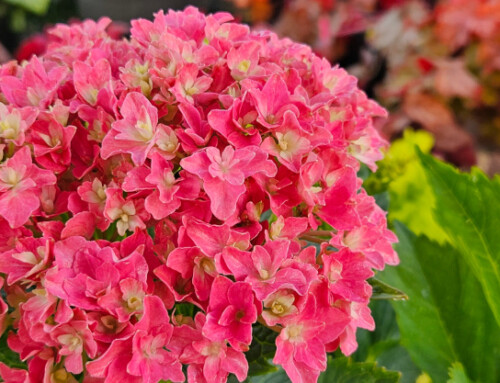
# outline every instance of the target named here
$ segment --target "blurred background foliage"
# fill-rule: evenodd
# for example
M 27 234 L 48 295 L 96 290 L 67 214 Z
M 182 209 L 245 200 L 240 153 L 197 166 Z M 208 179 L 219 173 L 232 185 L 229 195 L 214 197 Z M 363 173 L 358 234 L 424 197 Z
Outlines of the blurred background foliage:
M 367 190 L 388 213 L 389 222 L 398 235 L 401 266 L 377 273 L 377 279 L 404 292 L 409 300 L 374 300 L 371 305 L 377 327 L 374 332 L 358 331 L 358 351 L 349 358 L 331 357 L 328 370 L 321 377 L 320 382 L 372 382 L 435 383 L 500 382 L 500 244 L 498 237 L 500 210 L 500 177 L 489 178 L 472 166 L 477 165 L 491 175 L 500 170 L 500 61 L 498 57 L 500 42 L 500 1 L 341 0 L 200 0 L 192 3 L 209 12 L 223 10 L 232 12 L 238 20 L 252 24 L 256 29 L 269 28 L 282 35 L 310 44 L 317 53 L 346 68 L 356 75 L 365 91 L 390 110 L 391 118 L 379 127 L 393 142 L 375 174 L 365 168 L 359 173 Z M 126 1 L 64 0 L 0 0 L 0 62 L 16 57 L 20 60 L 42 53 L 47 43 L 45 29 L 56 23 L 106 15 L 121 22 L 139 16 L 147 17 L 156 8 L 184 8 L 186 1 L 151 1 L 147 10 L 143 2 L 132 0 L 127 7 Z M 255 373 L 275 372 L 248 380 L 257 383 L 285 383 L 289 379 L 268 362 L 274 353 L 273 333 L 259 335 L 251 348 L 250 364 Z M 12 357 L 0 339 L 0 359 L 7 362 Z M 471 172 L 463 173 L 433 157 L 431 153 Z M 461 17 L 474 21 L 477 30 L 467 31 Z M 126 24 L 114 23 L 115 33 L 127 35 Z M 462 25 L 462 41 L 454 41 L 453 30 Z M 477 10 L 473 5 L 489 4 L 489 8 Z M 477 27 L 489 22 L 488 32 Z
M 464 169 L 477 164 L 490 175 L 500 170 L 500 0 L 494 0 L 198 0 L 149 0 L 145 2 L 134 0 L 0 0 L 0 63 L 13 56 L 22 60 L 43 52 L 47 39 L 44 30 L 58 22 L 69 22 L 89 17 L 94 18 L 108 16 L 117 22 L 112 27 L 127 36 L 127 23 L 131 18 L 150 17 L 156 9 L 180 9 L 191 3 L 208 12 L 230 11 L 238 21 L 249 23 L 254 29 L 270 29 L 279 34 L 310 45 L 316 53 L 347 69 L 358 78 L 363 89 L 391 112 L 389 120 L 380 123 L 380 128 L 388 139 L 400 138 L 407 127 L 426 130 L 434 136 L 433 153 Z
M 66 22 L 72 18 L 78 17 L 78 10 L 75 0 L 0 0 L 0 41 L 11 54 L 15 54 L 21 42 L 34 34 L 41 33 L 49 26 L 59 22 Z

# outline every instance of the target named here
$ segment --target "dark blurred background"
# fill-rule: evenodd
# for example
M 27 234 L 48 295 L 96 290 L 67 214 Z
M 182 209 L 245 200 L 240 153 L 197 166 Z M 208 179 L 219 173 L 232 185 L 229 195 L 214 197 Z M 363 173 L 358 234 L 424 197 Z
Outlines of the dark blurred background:
M 490 174 L 500 171 L 500 0 L 229 0 L 27 0 L 0 0 L 0 63 L 15 58 L 21 61 L 29 58 L 34 54 L 43 54 L 48 40 L 46 31 L 57 22 L 69 23 L 84 19 L 108 16 L 115 21 L 107 32 L 115 38 L 128 35 L 128 21 L 140 17 L 150 18 L 157 9 L 182 9 L 192 4 L 207 12 L 226 11 L 232 13 L 237 21 L 247 23 L 256 29 L 270 29 L 281 35 L 310 45 L 317 54 L 345 68 L 359 79 L 359 84 L 367 93 L 390 111 L 390 118 L 380 128 L 388 139 L 399 138 L 407 127 L 428 131 L 435 138 L 434 154 L 465 169 L 477 164 Z

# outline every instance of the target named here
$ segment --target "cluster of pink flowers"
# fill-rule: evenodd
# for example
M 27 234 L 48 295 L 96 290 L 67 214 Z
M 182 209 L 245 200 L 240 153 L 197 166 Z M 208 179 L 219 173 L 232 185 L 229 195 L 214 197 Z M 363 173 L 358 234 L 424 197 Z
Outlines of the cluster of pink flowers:
M 252 341 L 252 326 L 266 326 L 278 332 L 274 362 L 282 365 L 293 383 L 314 382 L 326 367 L 326 353 L 339 348 L 347 355 L 356 350 L 356 328 L 374 329 L 368 306 L 372 288 L 367 282 L 374 270 L 399 261 L 391 245 L 397 239 L 387 228 L 385 214 L 365 192 L 357 175 L 361 162 L 374 169 L 384 144 L 372 122 L 386 112 L 357 88 L 355 78 L 312 54 L 311 49 L 267 32 L 250 33 L 248 27 L 231 22 L 231 15 L 222 13 L 206 16 L 191 6 L 182 12 L 157 13 L 154 21 L 133 20 L 130 40 L 113 40 L 106 32 L 110 19 L 57 26 L 51 30 L 46 54 L 23 63 L 11 62 L 0 67 L 0 271 L 5 276 L 0 303 L 1 330 L 8 332 L 7 344 L 26 364 L 27 370 L 11 368 L 0 362 L 0 375 L 6 382 L 76 382 L 76 376 L 86 382 L 155 382 L 167 380 L 197 382 L 224 382 L 231 372 L 242 382 L 248 374 L 246 355 Z M 179 304 L 193 308 L 193 316 L 182 315 Z

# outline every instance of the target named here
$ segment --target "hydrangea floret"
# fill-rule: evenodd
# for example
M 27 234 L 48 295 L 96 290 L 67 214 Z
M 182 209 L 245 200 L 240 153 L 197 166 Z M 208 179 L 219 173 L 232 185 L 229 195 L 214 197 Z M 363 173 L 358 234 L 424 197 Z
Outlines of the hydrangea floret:
M 313 54 L 310 48 L 265 32 L 251 32 L 225 12 L 206 16 L 191 6 L 181 12 L 158 12 L 153 20 L 133 20 L 130 39 L 115 40 L 107 34 L 110 19 L 55 26 L 50 32 L 47 53 L 21 63 L 10 62 L 0 67 L 0 268 L 1 278 L 0 318 L 8 346 L 27 367 L 19 370 L 0 363 L 0 376 L 7 382 L 159 382 L 226 382 L 230 373 L 243 382 L 249 371 L 247 356 L 256 327 L 263 326 L 276 331 L 274 363 L 281 365 L 293 383 L 314 382 L 326 367 L 327 353 L 339 348 L 347 356 L 356 350 L 356 328 L 374 329 L 368 306 L 372 291 L 367 279 L 386 265 L 399 263 L 391 244 L 397 239 L 387 228 L 385 213 L 363 189 L 357 174 L 362 162 L 374 170 L 386 143 L 374 127 L 374 120 L 387 113 L 357 88 L 356 79 Z

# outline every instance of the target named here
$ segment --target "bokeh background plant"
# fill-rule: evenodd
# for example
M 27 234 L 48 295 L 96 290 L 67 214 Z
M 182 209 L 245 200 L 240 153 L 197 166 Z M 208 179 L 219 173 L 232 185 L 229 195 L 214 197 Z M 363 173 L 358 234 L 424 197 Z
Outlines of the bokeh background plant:
M 347 68 L 358 77 L 360 86 L 389 110 L 390 118 L 379 128 L 393 143 L 375 174 L 365 167 L 357 174 L 363 178 L 366 190 L 388 214 L 389 225 L 400 238 L 396 248 L 401 260 L 400 266 L 377 273 L 381 299 L 370 303 L 376 325 L 375 332 L 357 330 L 358 350 L 347 359 L 337 352 L 329 355 L 328 370 L 319 377 L 320 382 L 497 382 L 500 378 L 500 250 L 497 239 L 500 216 L 500 177 L 494 176 L 499 166 L 498 146 L 500 134 L 498 45 L 500 40 L 500 1 L 469 1 L 446 0 L 428 1 L 374 1 L 370 0 L 330 1 L 282 1 L 250 0 L 229 2 L 212 2 L 201 5 L 207 10 L 226 9 L 258 29 L 268 28 L 312 46 L 316 53 Z M 6 60 L 8 55 L 26 58 L 45 49 L 44 26 L 82 16 L 77 4 L 69 1 L 33 6 L 28 2 L 3 0 L 0 4 L 0 14 L 3 19 L 0 41 L 7 49 L 1 59 Z M 266 375 L 249 377 L 250 382 L 288 382 L 286 375 L 269 363 L 273 355 L 273 332 L 257 334 L 258 343 L 252 344 L 251 364 Z M 0 341 L 0 360 L 15 368 L 22 365 L 17 356 L 9 350 L 4 336 Z M 128 35 L 128 30 L 120 23 L 116 27 L 117 37 Z M 478 165 L 493 178 L 487 177 L 473 165 Z M 34 32 L 41 33 L 30 39 Z

